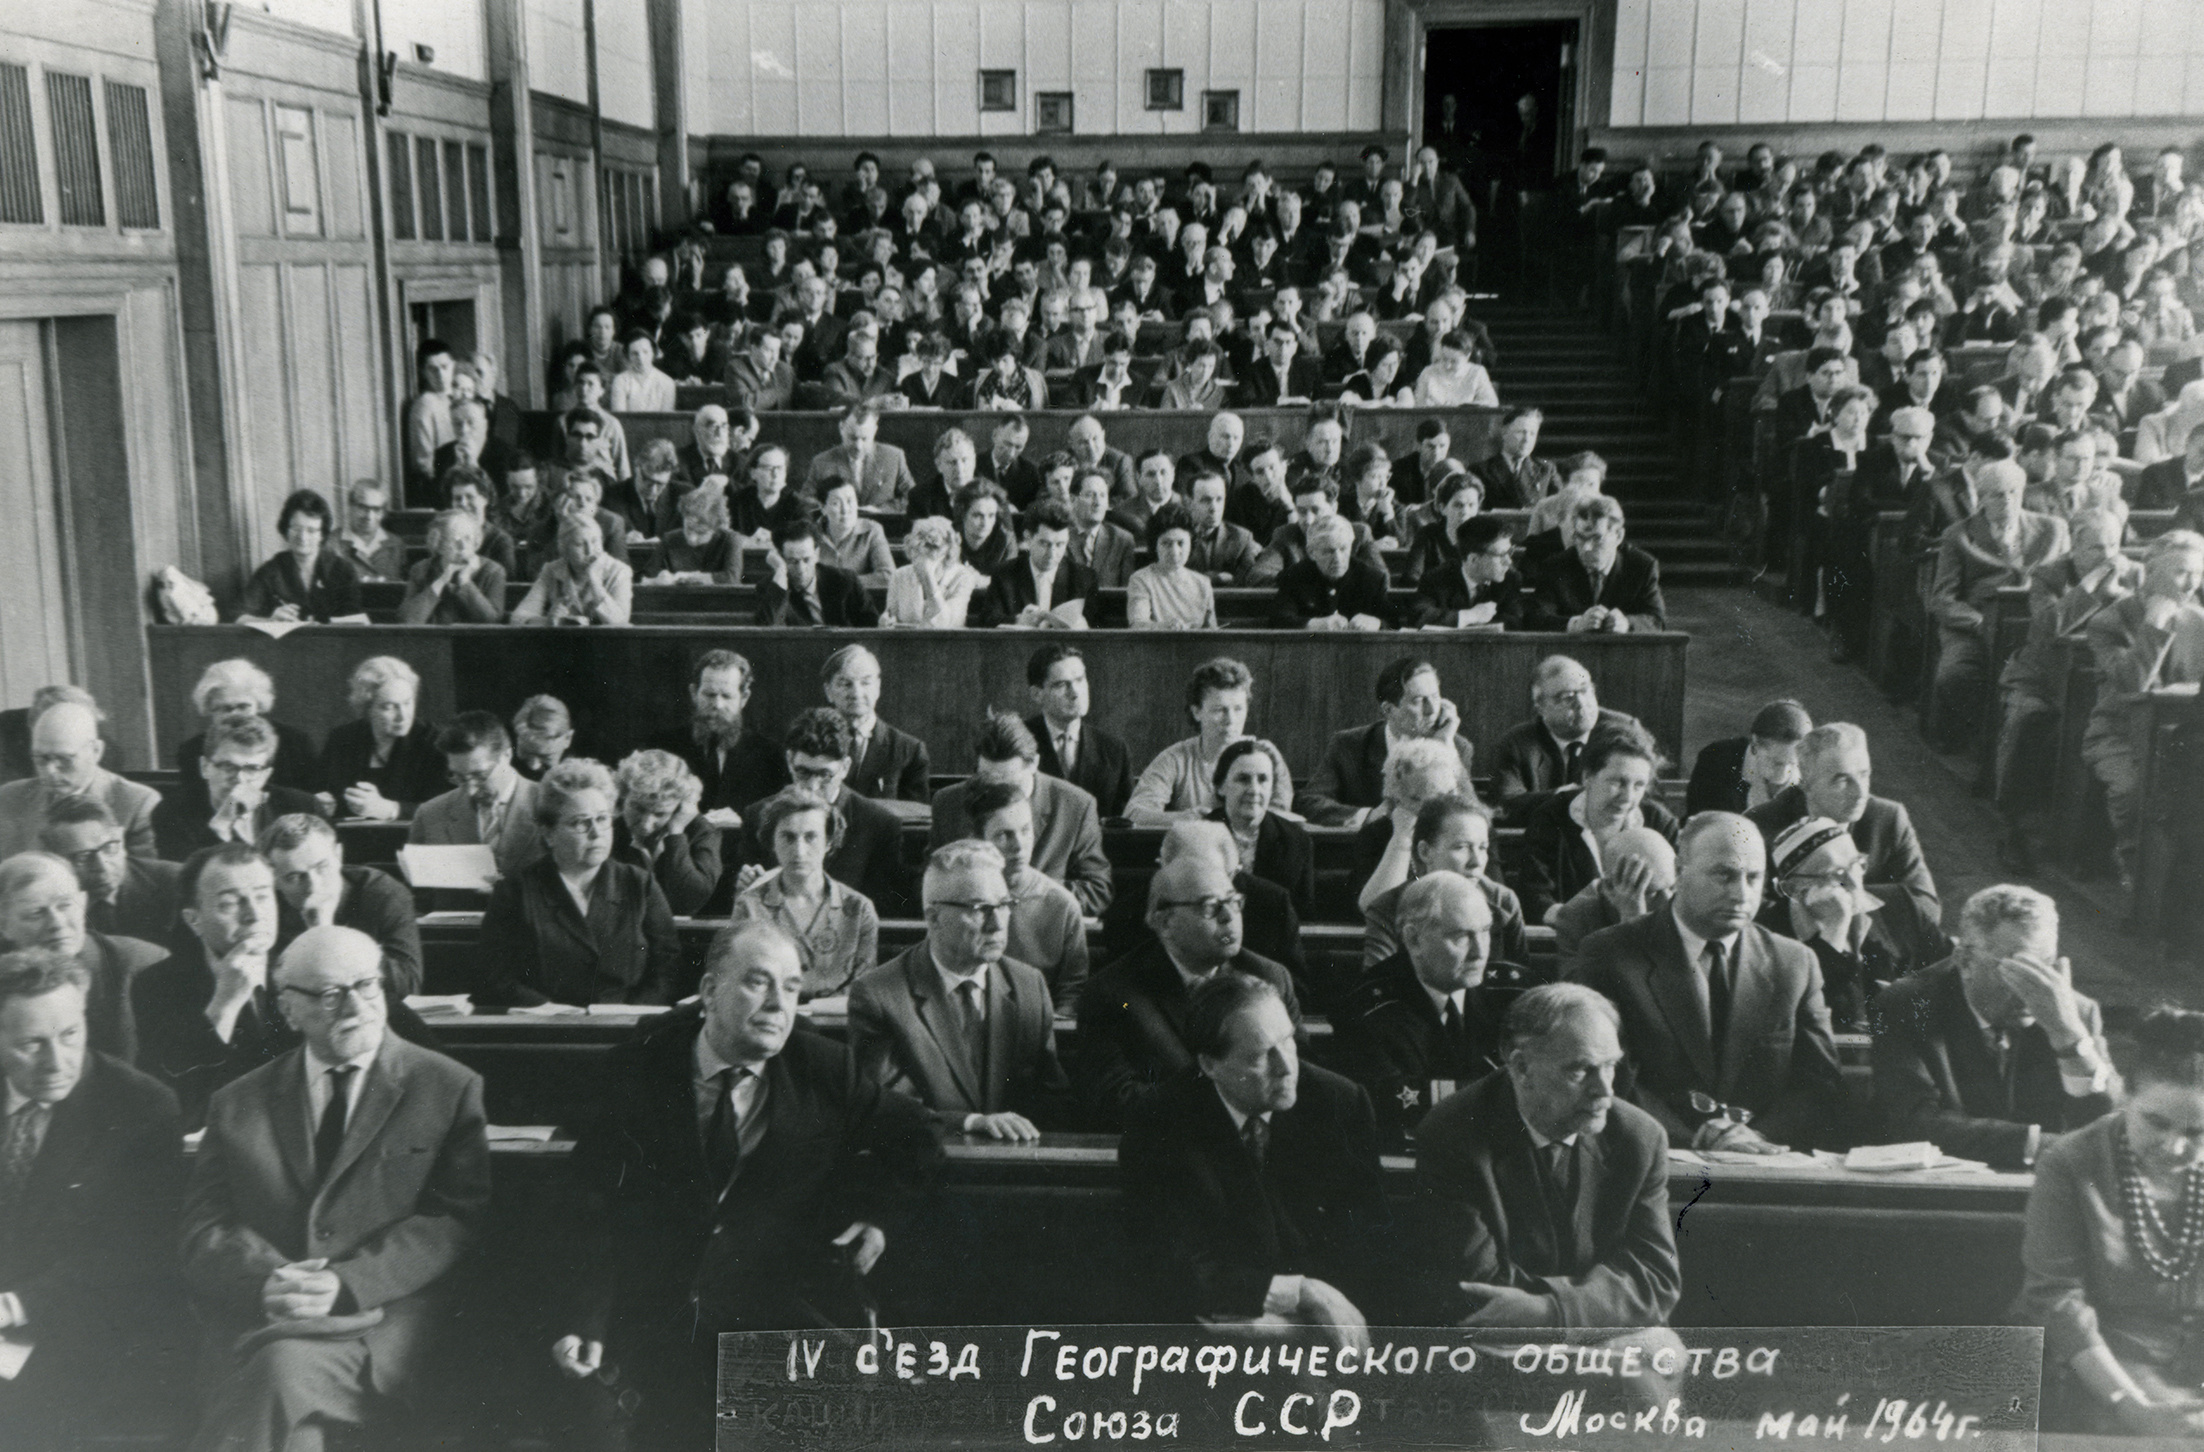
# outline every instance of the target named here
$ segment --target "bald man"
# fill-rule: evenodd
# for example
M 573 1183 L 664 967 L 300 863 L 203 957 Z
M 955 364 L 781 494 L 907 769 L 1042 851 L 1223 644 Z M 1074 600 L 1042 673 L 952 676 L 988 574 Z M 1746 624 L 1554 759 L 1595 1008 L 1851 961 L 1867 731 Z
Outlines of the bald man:
M 1207 856 L 1223 865 L 1246 902 L 1243 918 L 1243 947 L 1256 956 L 1275 960 L 1286 967 L 1300 992 L 1310 985 L 1301 939 L 1299 918 L 1288 889 L 1245 870 L 1236 841 L 1225 823 L 1208 820 L 1174 822 L 1164 833 L 1157 856 L 1159 868 L 1188 853 Z M 1127 955 L 1153 938 L 1145 920 L 1146 898 L 1141 894 L 1126 892 L 1117 895 L 1103 914 L 1098 956 L 1105 962 Z M 1315 1000 L 1323 995 L 1304 994 Z
M 1769 853 L 1758 829 L 1744 817 L 1709 811 L 1690 819 L 1678 837 L 1676 888 L 1666 909 L 1591 935 L 1585 942 L 1571 979 L 1596 989 L 1619 1008 L 1628 1063 L 1623 1091 L 1662 1123 L 1678 1146 L 1768 1154 L 1841 1141 L 1846 1104 L 1818 960 L 1804 945 L 1772 933 L 1754 921 L 1762 903 Z
M 1132 1113 L 1155 1102 L 1167 1081 L 1191 1069 L 1195 1059 L 1186 1039 L 1191 989 L 1227 968 L 1270 982 L 1298 1024 L 1301 1009 L 1289 974 L 1282 964 L 1246 951 L 1243 938 L 1246 901 L 1223 863 L 1213 856 L 1188 854 L 1159 869 L 1149 885 L 1147 923 L 1154 938 L 1091 977 L 1080 999 L 1078 1085 L 1096 1119 L 1118 1129 Z
M 1594 933 L 1640 917 L 1665 905 L 1676 881 L 1675 849 L 1665 837 L 1649 828 L 1627 828 L 1610 839 L 1602 854 L 1603 874 L 1558 908 L 1554 923 L 1558 973 L 1565 978 L 1573 968 L 1585 940 Z
M 1381 1123 L 1397 1143 L 1405 1140 L 1426 1112 L 1455 1088 L 1478 1080 L 1498 1067 L 1506 1008 L 1515 991 L 1486 984 L 1495 920 L 1487 894 L 1470 877 L 1440 869 L 1409 883 L 1401 895 L 1397 920 L 1402 949 L 1370 968 L 1334 1018 L 1340 1069 L 1370 1090 Z
M 0 938 L 10 950 L 49 950 L 77 963 L 85 973 L 84 1010 L 91 1048 L 130 1062 L 137 1058 L 138 1038 L 129 993 L 138 973 L 166 959 L 167 951 L 135 938 L 110 936 L 88 930 L 89 897 L 66 860 L 43 852 L 29 852 L 0 862 Z
M 101 765 L 107 745 L 100 735 L 97 709 L 71 701 L 49 707 L 31 728 L 33 777 L 0 786 L 0 859 L 37 848 L 49 811 L 61 801 L 81 797 L 101 802 L 123 828 L 129 856 L 150 858 L 156 855 L 152 816 L 161 796 L 151 788 L 126 781 Z

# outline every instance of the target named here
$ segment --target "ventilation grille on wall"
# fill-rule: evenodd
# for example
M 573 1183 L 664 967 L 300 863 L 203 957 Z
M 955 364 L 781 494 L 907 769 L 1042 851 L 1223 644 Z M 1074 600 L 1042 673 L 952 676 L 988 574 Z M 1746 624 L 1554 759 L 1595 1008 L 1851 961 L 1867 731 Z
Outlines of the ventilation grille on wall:
M 0 63 L 0 222 L 38 224 L 44 221 L 27 67 Z
M 118 222 L 124 228 L 155 229 L 160 226 L 157 177 L 146 90 L 142 87 L 110 80 L 104 82 L 109 139 L 114 168 Z
M 49 108 L 55 148 L 60 218 L 63 225 L 99 227 L 106 223 L 97 134 L 90 77 L 49 70 L 46 74 Z

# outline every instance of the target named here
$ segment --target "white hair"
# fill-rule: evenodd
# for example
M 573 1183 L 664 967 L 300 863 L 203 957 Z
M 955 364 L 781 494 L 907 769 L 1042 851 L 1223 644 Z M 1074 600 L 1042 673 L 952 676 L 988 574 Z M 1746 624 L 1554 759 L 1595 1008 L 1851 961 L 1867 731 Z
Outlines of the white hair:
M 258 703 L 258 714 L 265 714 L 274 707 L 275 687 L 271 677 L 254 662 L 240 657 L 213 663 L 205 669 L 192 691 L 191 702 L 195 711 L 203 716 L 209 712 L 209 702 L 217 692 L 234 690 L 249 691 Z

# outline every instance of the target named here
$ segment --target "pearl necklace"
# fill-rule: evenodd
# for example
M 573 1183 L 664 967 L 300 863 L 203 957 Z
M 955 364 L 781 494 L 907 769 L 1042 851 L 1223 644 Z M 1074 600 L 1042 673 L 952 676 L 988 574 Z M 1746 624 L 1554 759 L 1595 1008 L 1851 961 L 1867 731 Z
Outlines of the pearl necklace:
M 2141 1168 L 2128 1143 L 2124 1123 L 2115 1132 L 2115 1161 L 2122 1188 L 2128 1239 L 2152 1275 L 2169 1282 L 2183 1281 L 2197 1266 L 2200 1252 L 2204 1252 L 2204 1166 L 2185 1172 L 2178 1237 L 2169 1232 L 2146 1188 Z

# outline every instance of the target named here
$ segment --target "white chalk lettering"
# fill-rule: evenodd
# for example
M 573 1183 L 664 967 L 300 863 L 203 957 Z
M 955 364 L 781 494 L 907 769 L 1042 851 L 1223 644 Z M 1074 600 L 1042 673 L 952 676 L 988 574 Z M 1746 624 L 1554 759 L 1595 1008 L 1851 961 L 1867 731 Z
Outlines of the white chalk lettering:
M 958 1379 L 967 1375 L 974 1379 L 981 1379 L 982 1374 L 978 1359 L 978 1348 L 976 1344 L 967 1342 L 962 1346 L 955 1365 L 950 1374 L 950 1380 Z
M 1361 1400 L 1355 1392 L 1347 1389 L 1338 1389 L 1333 1392 L 1326 1406 L 1325 1422 L 1320 1433 L 1321 1439 L 1328 1443 L 1333 1431 L 1353 1425 L 1359 1417 L 1361 1409 Z
M 1160 1361 L 1159 1349 L 1152 1345 L 1143 1345 L 1135 1352 L 1133 1383 L 1132 1390 L 1137 1396 L 1144 1374 L 1157 1368 Z
M 1053 1331 L 1029 1329 L 1026 1334 L 1024 1351 L 1020 1372 L 1021 1378 L 1031 1374 L 1034 1345 L 1037 1339 L 1046 1338 L 1053 1340 L 1061 1340 L 1061 1333 Z
M 1041 1432 L 1036 1424 L 1037 1417 L 1045 1411 L 1053 1411 L 1057 1405 L 1053 1397 L 1042 1394 L 1033 1397 L 1029 1402 L 1023 1423 L 1023 1433 L 1027 1444 L 1041 1445 L 1055 1440 L 1055 1434 Z
M 1261 1436 L 1266 1430 L 1265 1424 L 1259 1421 L 1249 1425 L 1246 1419 L 1246 1413 L 1251 1403 L 1260 1405 L 1265 1399 L 1261 1393 L 1249 1390 L 1239 1399 L 1234 1411 L 1234 1430 L 1241 1436 Z
M 1290 1419 L 1296 1403 L 1306 1402 L 1313 1407 L 1316 1399 L 1311 1395 L 1304 1393 L 1295 1393 L 1287 1397 L 1280 1410 L 1278 1424 L 1281 1430 L 1296 1435 L 1307 1435 L 1310 1429 L 1304 1424 L 1296 1424 Z
M 1780 1354 L 1780 1349 L 1770 1348 L 1755 1348 L 1746 1359 L 1746 1369 L 1751 1373 L 1773 1376 L 1777 1359 Z

